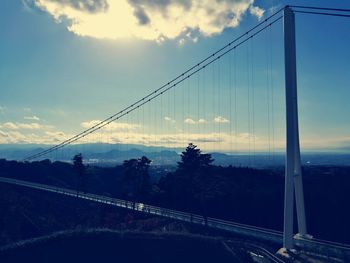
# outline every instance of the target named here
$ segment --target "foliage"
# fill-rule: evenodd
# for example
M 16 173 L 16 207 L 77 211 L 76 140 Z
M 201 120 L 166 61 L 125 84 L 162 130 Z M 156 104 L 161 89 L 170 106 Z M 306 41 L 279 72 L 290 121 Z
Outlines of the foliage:
M 201 151 L 197 146 L 192 143 L 190 143 L 187 147 L 185 151 L 181 153 L 181 162 L 178 162 L 178 169 L 183 172 L 190 173 L 192 173 L 199 170 L 204 168 L 208 168 L 214 160 L 212 159 L 210 154 L 205 154 L 201 153 Z
M 122 180 L 123 195 L 129 199 L 133 201 L 138 201 L 147 199 L 151 189 L 150 178 L 148 171 L 151 161 L 147 157 L 143 156 L 142 158 L 136 159 L 125 160 L 123 164 L 124 172 Z
M 87 181 L 87 176 L 85 172 L 85 167 L 83 163 L 83 157 L 81 153 L 74 155 L 73 159 L 73 169 L 75 172 L 78 178 L 77 183 L 77 193 L 79 193 L 79 191 L 84 191 L 82 192 L 86 193 Z
M 200 207 L 201 212 L 206 216 L 205 202 L 211 196 L 212 185 L 208 184 L 204 186 L 203 182 L 207 182 L 210 178 L 210 174 L 214 167 L 211 165 L 214 160 L 212 159 L 210 154 L 203 154 L 199 148 L 194 144 L 190 143 L 181 155 L 181 162 L 178 162 L 178 169 L 173 173 L 168 173 L 160 182 L 160 187 L 171 201 L 176 208 L 190 210 L 191 207 Z
M 152 171 L 149 160 L 145 158 L 128 160 L 123 165 L 112 167 L 85 166 L 85 172 L 89 177 L 88 192 L 120 198 L 127 198 L 132 200 L 189 212 L 272 229 L 282 230 L 283 222 L 284 174 L 284 167 L 272 167 L 261 169 L 242 167 L 223 167 L 212 164 L 210 154 L 205 159 L 198 148 L 191 145 L 182 154 L 176 171 L 164 173 L 161 179 L 152 185 L 149 179 L 149 175 Z M 344 208 L 350 198 L 350 166 L 313 166 L 309 165 L 303 167 L 306 214 L 310 233 L 319 238 L 341 242 L 350 243 L 350 228 L 346 226 L 350 220 L 349 209 Z M 19 162 L 0 159 L 0 172 L 2 177 L 8 177 L 74 189 L 76 185 L 76 174 L 72 164 L 47 160 L 31 162 Z M 332 224 L 332 228 L 327 227 Z

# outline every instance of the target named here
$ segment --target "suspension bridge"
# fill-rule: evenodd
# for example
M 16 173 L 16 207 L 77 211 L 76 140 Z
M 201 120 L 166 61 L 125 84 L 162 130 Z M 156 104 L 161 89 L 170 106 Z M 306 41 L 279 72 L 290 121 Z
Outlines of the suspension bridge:
M 233 40 L 200 61 L 171 80 L 133 103 L 105 119 L 88 123 L 85 130 L 49 148 L 26 157 L 23 161 L 30 161 L 48 158 L 54 160 L 70 160 L 69 146 L 76 145 L 80 152 L 84 153 L 84 144 L 100 142 L 110 145 L 126 144 L 131 145 L 136 144 L 178 150 L 191 142 L 199 144 L 203 152 L 222 152 L 232 156 L 232 165 L 237 165 L 234 155 L 243 152 L 248 156 L 250 166 L 254 167 L 256 155 L 263 152 L 267 152 L 268 160 L 272 163 L 277 152 L 285 151 L 285 177 L 284 222 L 283 232 L 279 232 L 212 218 L 207 219 L 209 226 L 280 242 L 286 251 L 302 247 L 327 247 L 349 252 L 349 247 L 343 244 L 334 244 L 311 237 L 308 232 L 305 212 L 300 150 L 298 119 L 296 46 L 295 31 L 295 15 L 328 16 L 343 18 L 350 18 L 350 9 L 344 9 L 298 6 L 285 6 Z M 197 215 L 156 207 L 141 203 L 132 206 L 128 201 L 81 193 L 80 198 L 96 201 L 151 214 L 164 216 L 184 221 L 192 221 L 198 224 L 204 224 L 203 218 Z M 71 190 L 21 181 L 1 178 L 1 182 L 14 184 L 67 195 L 76 196 Z M 294 234 L 294 205 L 296 209 L 298 232 Z M 282 77 L 275 72 L 276 68 L 283 69 Z

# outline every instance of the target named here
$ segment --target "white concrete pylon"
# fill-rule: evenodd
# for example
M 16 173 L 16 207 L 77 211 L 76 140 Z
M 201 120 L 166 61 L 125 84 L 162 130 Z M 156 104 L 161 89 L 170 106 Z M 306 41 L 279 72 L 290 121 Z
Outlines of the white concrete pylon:
M 307 236 L 307 230 L 306 226 L 304 202 L 302 178 L 301 168 L 298 120 L 297 87 L 296 56 L 295 33 L 295 20 L 293 11 L 288 6 L 284 10 L 284 18 L 283 22 L 284 36 L 285 80 L 286 110 L 286 157 L 285 180 L 284 218 L 283 247 L 288 250 L 293 249 L 294 245 L 293 236 L 294 238 L 293 226 L 294 204 L 294 194 L 295 196 L 297 213 L 299 236 Z

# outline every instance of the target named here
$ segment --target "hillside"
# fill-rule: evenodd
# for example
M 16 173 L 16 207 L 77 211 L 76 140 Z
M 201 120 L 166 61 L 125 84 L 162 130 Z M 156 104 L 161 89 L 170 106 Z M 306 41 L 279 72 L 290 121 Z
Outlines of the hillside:
M 53 263 L 70 262 L 107 262 L 112 259 L 115 262 L 141 262 L 146 263 L 150 262 L 155 263 L 166 262 L 170 263 L 187 262 L 218 262 L 222 263 L 229 262 L 231 263 L 240 262 L 236 256 L 222 244 L 220 239 L 198 236 L 178 234 L 163 234 L 132 232 L 119 232 L 107 230 L 91 230 L 87 231 L 74 231 L 62 232 L 28 241 L 17 244 L 0 250 L 0 262 L 49 262 Z

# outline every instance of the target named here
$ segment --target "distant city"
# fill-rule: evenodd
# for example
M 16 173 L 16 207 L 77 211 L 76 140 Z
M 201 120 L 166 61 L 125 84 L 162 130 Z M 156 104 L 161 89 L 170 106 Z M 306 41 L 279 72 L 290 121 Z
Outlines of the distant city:
M 179 148 L 172 148 L 148 146 L 131 144 L 115 144 L 94 143 L 90 144 L 82 144 L 72 145 L 45 158 L 54 161 L 70 162 L 75 153 L 82 153 L 86 164 L 102 166 L 113 166 L 122 164 L 126 160 L 143 156 L 147 156 L 152 162 L 152 166 L 175 166 L 180 159 L 180 154 L 185 149 Z M 278 166 L 284 166 L 284 152 L 281 151 L 277 152 L 257 152 L 259 153 L 239 152 L 230 154 L 218 152 L 211 152 L 215 165 L 230 166 L 249 166 L 259 168 Z M 344 148 L 338 150 L 314 152 L 312 151 L 302 152 L 302 162 L 303 166 L 310 165 L 350 166 L 350 151 Z M 0 158 L 10 160 L 21 160 L 30 155 L 43 150 L 49 147 L 49 145 L 31 144 L 4 144 L 0 146 Z

